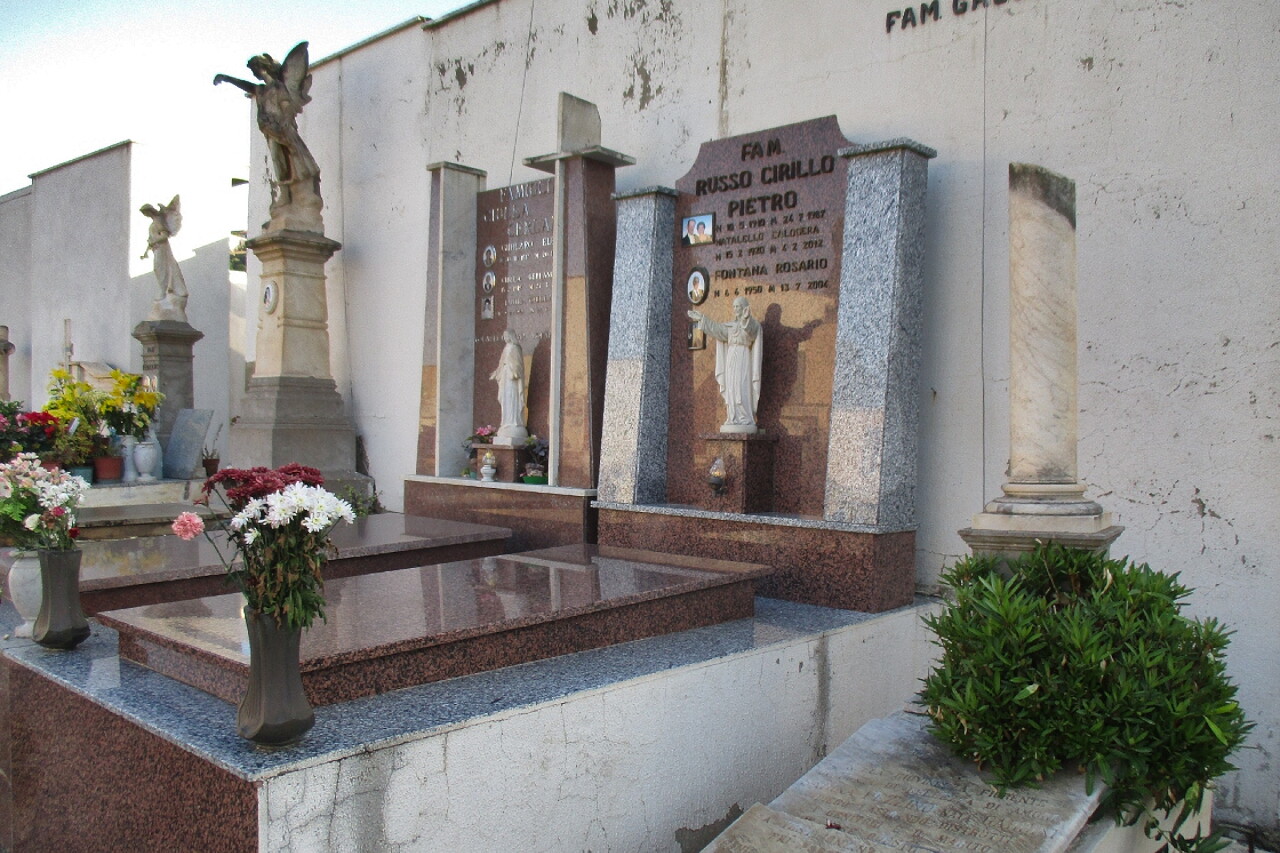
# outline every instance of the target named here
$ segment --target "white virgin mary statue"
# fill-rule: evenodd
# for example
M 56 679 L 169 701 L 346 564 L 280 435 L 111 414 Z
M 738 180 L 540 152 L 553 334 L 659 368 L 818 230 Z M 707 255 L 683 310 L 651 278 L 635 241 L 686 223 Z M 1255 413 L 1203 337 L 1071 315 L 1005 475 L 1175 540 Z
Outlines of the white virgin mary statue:
M 494 439 L 494 444 L 506 446 L 522 446 L 528 437 L 524 415 L 527 387 L 522 350 L 513 331 L 508 328 L 503 335 L 505 345 L 497 367 L 489 378 L 497 382 L 497 396 L 501 411 L 501 424 Z
M 734 320 L 721 324 L 694 310 L 688 311 L 688 316 L 697 322 L 706 334 L 716 340 L 715 376 L 726 407 L 726 418 L 720 429 L 721 433 L 755 434 L 758 430 L 755 417 L 760 395 L 763 352 L 763 333 L 760 324 L 751 314 L 748 300 L 740 295 L 733 302 Z

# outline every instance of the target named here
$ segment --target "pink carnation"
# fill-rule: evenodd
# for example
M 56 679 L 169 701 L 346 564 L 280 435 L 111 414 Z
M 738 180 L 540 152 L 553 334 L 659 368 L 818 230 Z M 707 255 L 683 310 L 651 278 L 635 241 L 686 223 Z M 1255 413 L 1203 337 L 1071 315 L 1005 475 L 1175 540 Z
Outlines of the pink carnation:
M 175 520 L 172 525 L 173 532 L 184 540 L 190 541 L 196 536 L 204 532 L 205 527 L 202 519 L 198 514 L 190 512 L 182 512 Z

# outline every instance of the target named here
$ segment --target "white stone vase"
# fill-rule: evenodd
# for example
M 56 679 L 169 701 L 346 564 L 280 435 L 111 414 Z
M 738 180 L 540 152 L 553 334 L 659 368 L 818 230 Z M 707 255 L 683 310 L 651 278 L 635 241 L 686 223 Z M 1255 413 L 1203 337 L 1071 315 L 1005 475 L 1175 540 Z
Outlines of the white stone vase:
M 154 482 L 156 478 L 154 473 L 159 459 L 159 450 L 158 443 L 151 438 L 147 438 L 137 443 L 132 456 L 137 475 L 137 480 L 141 482 Z
M 31 638 L 35 619 L 39 612 L 42 600 L 41 573 L 38 555 L 33 551 L 14 551 L 14 558 L 7 577 L 7 591 L 10 599 L 23 621 L 13 632 L 16 637 Z
M 137 481 L 139 477 L 139 473 L 135 465 L 134 454 L 137 444 L 137 439 L 135 436 L 128 435 L 121 437 L 121 451 L 124 462 L 122 481 L 125 483 L 131 483 Z

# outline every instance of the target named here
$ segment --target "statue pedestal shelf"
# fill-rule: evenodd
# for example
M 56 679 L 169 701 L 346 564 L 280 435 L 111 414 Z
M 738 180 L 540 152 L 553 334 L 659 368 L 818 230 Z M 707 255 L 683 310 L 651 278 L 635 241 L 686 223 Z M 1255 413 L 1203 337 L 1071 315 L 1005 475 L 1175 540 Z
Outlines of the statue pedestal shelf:
M 699 504 L 702 508 L 717 512 L 745 514 L 769 512 L 773 511 L 774 477 L 774 452 L 778 437 L 761 433 L 717 433 L 700 435 L 704 445 L 695 457 L 698 470 L 708 472 L 717 457 L 724 461 L 727 476 L 721 494 L 717 494 L 708 483 L 706 498 Z
M 526 452 L 524 448 L 493 444 L 489 445 L 476 445 L 477 460 L 482 459 L 486 452 L 491 452 L 495 459 L 496 472 L 494 476 L 495 481 L 508 483 L 515 482 L 520 482 L 526 460 Z

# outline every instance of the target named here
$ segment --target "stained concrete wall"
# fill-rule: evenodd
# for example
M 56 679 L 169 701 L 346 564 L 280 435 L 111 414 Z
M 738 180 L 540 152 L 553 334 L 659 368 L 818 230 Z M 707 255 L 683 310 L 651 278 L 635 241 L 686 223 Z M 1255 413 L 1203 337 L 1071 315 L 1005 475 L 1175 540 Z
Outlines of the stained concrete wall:
M 1280 8 L 1267 0 L 1181 4 L 1135 0 L 1016 0 L 937 4 L 938 17 L 885 28 L 894 4 L 862 0 L 816 0 L 803 4 L 734 0 L 697 4 L 627 0 L 494 0 L 424 29 L 410 26 L 318 65 L 303 126 L 322 167 L 329 225 L 344 248 L 330 265 L 336 375 L 348 396 L 386 504 L 401 505 L 401 478 L 412 470 L 422 333 L 427 164 L 444 159 L 487 170 L 489 187 L 538 178 L 520 159 L 554 150 L 556 94 L 563 89 L 600 106 L 604 144 L 638 158 L 618 175 L 619 191 L 673 183 L 691 166 L 701 141 L 830 114 L 856 143 L 908 136 L 938 149 L 929 174 L 919 470 L 918 581 L 927 586 L 965 548 L 954 532 L 999 491 L 1008 454 L 1008 335 L 1007 162 L 1039 163 L 1076 179 L 1079 219 L 1080 471 L 1095 495 L 1128 528 L 1115 549 L 1174 572 L 1198 590 L 1190 611 L 1223 616 L 1236 628 L 1230 663 L 1258 729 L 1224 784 L 1218 807 L 1232 819 L 1276 829 L 1280 817 L 1280 778 L 1270 767 L 1280 744 L 1280 685 L 1273 614 L 1280 608 L 1280 541 L 1273 532 L 1280 460 L 1276 447 L 1280 326 L 1275 298 L 1277 214 L 1266 195 L 1280 176 L 1273 150 L 1280 119 L 1270 100 L 1280 84 Z M 261 159 L 254 203 L 263 210 Z
M 757 802 L 768 802 L 868 720 L 900 710 L 930 661 L 920 617 L 938 606 L 928 604 L 881 615 L 869 621 L 574 693 L 563 699 L 488 717 L 264 779 L 259 790 L 259 850 L 413 850 L 458 853 L 497 851 L 681 851 L 701 849 L 727 821 Z

